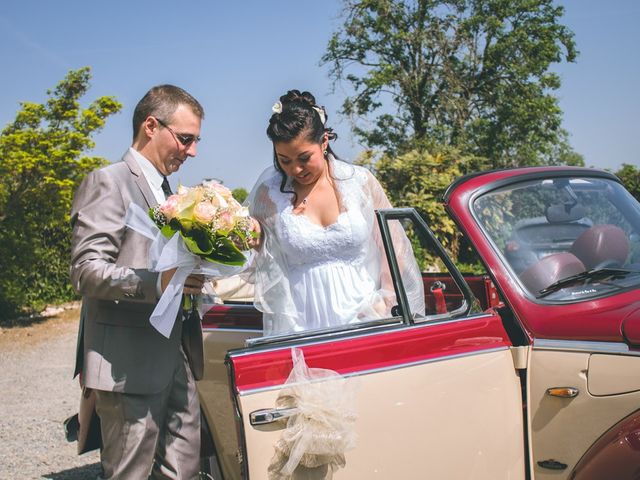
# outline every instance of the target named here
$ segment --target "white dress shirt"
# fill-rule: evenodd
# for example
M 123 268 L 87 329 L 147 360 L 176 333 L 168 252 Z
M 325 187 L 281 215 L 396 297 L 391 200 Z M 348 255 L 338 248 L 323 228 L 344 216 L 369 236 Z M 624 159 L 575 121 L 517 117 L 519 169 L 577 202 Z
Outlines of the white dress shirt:
M 158 203 L 163 203 L 166 198 L 162 189 L 162 184 L 164 177 L 149 160 L 140 153 L 131 147 L 128 149 L 140 167 L 146 180 L 150 187 L 153 193 L 155 198 Z
M 140 167 L 144 176 L 148 183 L 157 202 L 162 204 L 165 200 L 165 195 L 162 189 L 162 184 L 164 177 L 149 160 L 140 153 L 131 147 L 128 149 Z M 161 275 L 159 275 L 156 286 L 156 292 L 159 299 L 162 294 L 161 281 Z

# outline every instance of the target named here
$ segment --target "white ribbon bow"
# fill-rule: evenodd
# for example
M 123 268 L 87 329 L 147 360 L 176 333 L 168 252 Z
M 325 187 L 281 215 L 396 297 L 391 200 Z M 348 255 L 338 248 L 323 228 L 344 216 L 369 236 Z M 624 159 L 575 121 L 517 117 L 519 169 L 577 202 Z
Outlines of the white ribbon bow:
M 150 322 L 155 329 L 165 337 L 169 338 L 180 308 L 184 282 L 191 273 L 198 273 L 210 277 L 222 277 L 234 275 L 243 271 L 250 264 L 253 251 L 243 253 L 247 259 L 244 266 L 233 266 L 210 262 L 189 251 L 186 247 L 181 236 L 176 233 L 170 239 L 166 238 L 144 210 L 136 204 L 130 203 L 125 219 L 125 225 L 153 241 L 149 251 L 149 270 L 159 272 L 167 271 L 173 268 L 178 268 L 163 293 L 150 317 Z

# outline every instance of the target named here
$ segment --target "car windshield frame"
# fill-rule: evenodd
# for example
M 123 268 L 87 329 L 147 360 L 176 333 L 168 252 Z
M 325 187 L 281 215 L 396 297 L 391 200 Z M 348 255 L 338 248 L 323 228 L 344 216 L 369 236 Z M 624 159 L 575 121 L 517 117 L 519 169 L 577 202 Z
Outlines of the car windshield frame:
M 563 305 L 579 303 L 607 297 L 639 288 L 640 280 L 635 281 L 632 285 L 614 285 L 609 288 L 594 291 L 590 288 L 588 293 L 585 288 L 592 285 L 581 285 L 577 282 L 576 287 L 581 286 L 584 291 L 584 295 L 575 295 L 567 294 L 563 297 L 557 293 L 562 292 L 566 289 L 540 296 L 540 291 L 531 290 L 524 283 L 501 247 L 497 244 L 494 234 L 486 228 L 486 224 L 480 212 L 479 200 L 493 194 L 527 188 L 537 182 L 541 184 L 547 181 L 554 181 L 565 179 L 569 182 L 585 181 L 585 185 L 590 182 L 611 182 L 615 189 L 614 193 L 618 198 L 618 202 L 610 202 L 632 229 L 634 234 L 640 234 L 640 205 L 625 188 L 618 178 L 607 172 L 594 171 L 590 172 L 583 169 L 568 169 L 563 171 L 552 170 L 548 171 L 539 171 L 500 179 L 490 183 L 478 189 L 469 197 L 468 208 L 472 217 L 493 251 L 500 261 L 508 271 L 510 276 L 530 301 L 540 304 L 548 304 Z M 619 207 L 620 200 L 625 208 Z

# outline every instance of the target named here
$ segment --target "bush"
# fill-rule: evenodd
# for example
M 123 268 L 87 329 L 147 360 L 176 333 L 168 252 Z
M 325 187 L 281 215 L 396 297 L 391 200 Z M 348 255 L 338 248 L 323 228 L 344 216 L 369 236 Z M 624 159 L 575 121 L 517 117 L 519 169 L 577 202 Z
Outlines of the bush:
M 69 73 L 53 91 L 48 91 L 48 100 L 42 104 L 23 102 L 15 120 L 6 126 L 0 135 L 0 321 L 38 311 L 47 304 L 66 301 L 74 297 L 68 278 L 70 237 L 69 214 L 74 191 L 88 172 L 106 163 L 103 158 L 91 157 L 82 154 L 95 146 L 91 136 L 104 126 L 106 117 L 120 110 L 121 106 L 113 97 L 100 97 L 83 110 L 78 101 L 89 88 L 90 70 L 86 67 Z

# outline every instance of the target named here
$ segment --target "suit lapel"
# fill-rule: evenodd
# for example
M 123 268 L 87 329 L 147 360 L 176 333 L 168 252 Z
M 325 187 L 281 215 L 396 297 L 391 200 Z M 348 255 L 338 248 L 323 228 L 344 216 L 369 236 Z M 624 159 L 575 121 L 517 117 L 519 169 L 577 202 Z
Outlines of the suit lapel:
M 157 202 L 153 193 L 137 162 L 129 150 L 124 154 L 123 160 L 127 165 L 134 177 L 135 182 L 142 194 L 148 207 L 156 206 Z

